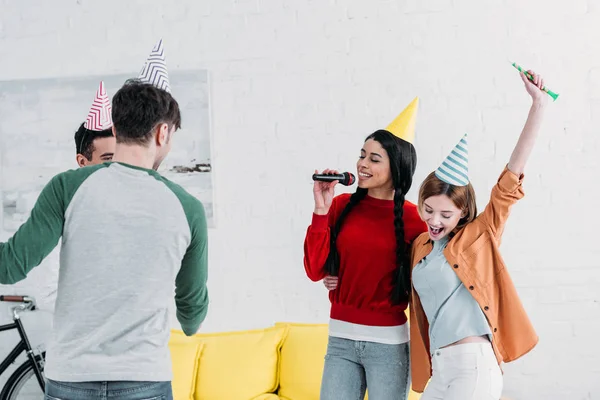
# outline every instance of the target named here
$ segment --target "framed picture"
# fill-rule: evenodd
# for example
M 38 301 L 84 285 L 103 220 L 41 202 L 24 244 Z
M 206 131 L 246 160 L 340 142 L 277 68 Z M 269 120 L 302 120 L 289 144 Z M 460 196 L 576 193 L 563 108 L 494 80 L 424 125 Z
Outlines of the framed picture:
M 5 231 L 14 232 L 28 218 L 29 213 L 45 184 L 55 175 L 65 170 L 78 168 L 76 161 L 75 132 L 86 118 L 100 81 L 104 81 L 110 100 L 127 79 L 136 77 L 137 73 L 126 74 L 85 77 L 73 77 L 33 80 L 0 81 L 0 188 L 3 208 L 1 225 Z M 209 227 L 214 227 L 213 177 L 211 161 L 210 96 L 209 77 L 207 69 L 187 71 L 174 71 L 169 73 L 171 93 L 178 102 L 182 113 L 182 128 L 174 134 L 172 150 L 158 170 L 162 175 L 185 188 L 188 192 L 198 198 L 205 206 Z

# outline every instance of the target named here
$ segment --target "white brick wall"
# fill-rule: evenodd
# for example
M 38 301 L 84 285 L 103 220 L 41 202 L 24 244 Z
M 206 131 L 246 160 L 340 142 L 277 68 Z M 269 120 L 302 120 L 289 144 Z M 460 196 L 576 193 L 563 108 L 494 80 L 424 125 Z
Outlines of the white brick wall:
M 503 252 L 526 307 L 540 335 L 540 346 L 521 360 L 506 366 L 505 395 L 513 399 L 600 399 L 600 352 L 596 342 L 600 334 L 600 274 L 597 241 L 599 192 L 597 188 L 600 109 L 600 53 L 598 49 L 600 6 L 597 0 L 386 0 L 227 0 L 160 2 L 65 0 L 0 0 L 0 80 L 120 73 L 138 69 L 157 38 L 163 36 L 171 70 L 207 67 L 212 75 L 213 157 L 217 228 L 210 232 L 210 282 L 212 306 L 204 328 L 209 331 L 260 327 L 278 320 L 327 321 L 328 307 L 325 289 L 305 278 L 302 263 L 302 243 L 312 209 L 310 174 L 314 168 L 335 167 L 352 170 L 363 137 L 384 125 L 417 94 L 422 100 L 418 125 L 419 163 L 415 187 L 465 131 L 470 133 L 472 177 L 483 207 L 489 190 L 509 156 L 527 113 L 528 100 L 510 59 L 544 73 L 549 87 L 562 94 L 558 102 L 551 105 L 538 145 L 527 168 L 526 197 L 515 209 L 504 236 Z M 55 256 L 23 284 L 28 290 L 48 290 L 57 261 Z M 49 322 L 48 312 L 30 323 L 43 342 Z M 0 357 L 9 346 L 2 335 Z M 45 154 L 21 154 L 35 159 Z

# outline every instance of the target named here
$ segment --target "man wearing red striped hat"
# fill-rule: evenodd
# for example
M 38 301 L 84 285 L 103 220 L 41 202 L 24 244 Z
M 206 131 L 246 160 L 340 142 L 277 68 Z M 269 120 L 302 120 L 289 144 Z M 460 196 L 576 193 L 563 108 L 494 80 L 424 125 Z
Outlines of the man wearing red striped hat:
M 111 106 L 103 81 L 100 85 L 88 114 L 86 121 L 80 125 L 74 136 L 77 154 L 76 159 L 77 164 L 81 167 L 99 164 L 107 161 L 111 161 L 115 150 L 116 140 L 112 131 Z

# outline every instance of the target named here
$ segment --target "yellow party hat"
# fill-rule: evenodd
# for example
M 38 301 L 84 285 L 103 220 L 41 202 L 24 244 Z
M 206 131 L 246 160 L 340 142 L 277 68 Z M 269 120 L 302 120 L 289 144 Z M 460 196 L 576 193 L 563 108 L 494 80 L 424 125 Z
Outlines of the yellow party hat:
M 410 143 L 414 143 L 416 119 L 419 100 L 416 96 L 411 103 L 386 127 L 386 130 L 398 137 Z

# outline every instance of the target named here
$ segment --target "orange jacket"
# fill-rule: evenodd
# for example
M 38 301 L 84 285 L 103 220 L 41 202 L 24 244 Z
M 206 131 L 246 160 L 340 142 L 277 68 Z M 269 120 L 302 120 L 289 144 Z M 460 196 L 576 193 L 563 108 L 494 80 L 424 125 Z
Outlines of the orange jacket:
M 476 219 L 457 232 L 449 242 L 444 252 L 448 262 L 464 285 L 468 288 L 486 316 L 493 335 L 492 344 L 498 363 L 513 361 L 530 351 L 538 343 L 538 337 L 522 305 L 499 251 L 502 234 L 512 205 L 525 196 L 522 189 L 523 175 L 517 176 L 505 167 L 492 191 L 490 200 L 485 209 Z M 429 325 L 418 296 L 413 286 L 410 307 L 411 368 L 413 390 L 422 394 L 431 375 L 431 362 L 429 344 Z M 411 254 L 411 264 L 413 268 L 432 251 L 433 246 L 427 233 L 423 233 L 413 242 Z

